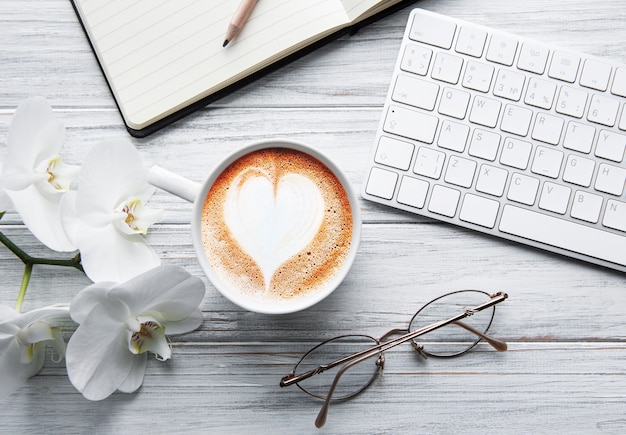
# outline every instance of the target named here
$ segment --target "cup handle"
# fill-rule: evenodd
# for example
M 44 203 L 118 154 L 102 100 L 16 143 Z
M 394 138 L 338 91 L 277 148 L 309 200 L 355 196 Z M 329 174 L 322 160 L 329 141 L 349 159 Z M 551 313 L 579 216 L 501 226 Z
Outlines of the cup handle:
M 165 169 L 157 165 L 153 165 L 147 172 L 147 180 L 151 185 L 173 194 L 192 203 L 196 200 L 200 192 L 201 184 L 190 180 Z

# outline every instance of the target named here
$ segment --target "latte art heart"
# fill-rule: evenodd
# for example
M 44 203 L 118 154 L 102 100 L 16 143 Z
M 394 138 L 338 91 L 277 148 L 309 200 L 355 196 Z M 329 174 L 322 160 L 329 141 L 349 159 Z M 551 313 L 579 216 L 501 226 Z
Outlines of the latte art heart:
M 244 171 L 237 176 L 231 184 L 224 202 L 224 219 L 230 232 L 239 245 L 257 264 L 262 272 L 266 292 L 269 288 L 272 278 L 281 265 L 304 249 L 315 237 L 323 220 L 325 207 L 324 199 L 316 184 L 308 178 L 299 174 L 291 173 L 284 174 L 277 180 L 272 180 L 270 174 L 253 171 Z

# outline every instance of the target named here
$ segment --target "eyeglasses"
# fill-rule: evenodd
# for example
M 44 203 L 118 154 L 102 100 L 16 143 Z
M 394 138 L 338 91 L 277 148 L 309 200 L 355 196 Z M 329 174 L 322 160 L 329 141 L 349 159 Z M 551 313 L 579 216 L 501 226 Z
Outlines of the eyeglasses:
M 324 404 L 315 421 L 316 427 L 321 428 L 326 422 L 330 403 L 351 398 L 365 390 L 383 370 L 384 362 L 383 352 L 405 342 L 410 342 L 415 351 L 423 357 L 456 357 L 469 351 L 482 339 L 498 351 L 506 351 L 507 344 L 487 335 L 495 314 L 495 306 L 505 300 L 509 295 L 501 292 L 492 295 L 479 290 L 463 290 L 446 294 L 435 299 L 425 305 L 414 314 L 407 329 L 394 329 L 386 333 L 379 340 L 367 335 L 344 335 L 327 340 L 314 347 L 303 356 L 290 373 L 281 379 L 280 386 L 285 387 L 295 384 L 304 392 L 313 397 L 323 400 Z M 417 340 L 428 333 L 428 341 Z M 390 336 L 403 334 L 395 339 L 387 341 Z

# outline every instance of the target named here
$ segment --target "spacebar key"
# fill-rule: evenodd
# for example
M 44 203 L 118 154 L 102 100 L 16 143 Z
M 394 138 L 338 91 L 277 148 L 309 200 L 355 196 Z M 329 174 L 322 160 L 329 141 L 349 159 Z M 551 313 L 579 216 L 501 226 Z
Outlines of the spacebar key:
M 607 232 L 517 207 L 505 204 L 499 227 L 500 231 L 552 246 L 621 265 L 626 265 L 626 238 L 617 234 Z

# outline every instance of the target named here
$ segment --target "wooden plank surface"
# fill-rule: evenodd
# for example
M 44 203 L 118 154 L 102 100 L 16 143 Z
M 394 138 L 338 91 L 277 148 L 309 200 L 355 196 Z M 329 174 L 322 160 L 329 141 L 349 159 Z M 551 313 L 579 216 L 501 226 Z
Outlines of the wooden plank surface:
M 626 433 L 626 279 L 625 275 L 361 201 L 364 224 L 359 255 L 347 279 L 332 296 L 304 312 L 283 316 L 267 316 L 246 312 L 224 299 L 205 278 L 207 293 L 201 306 L 206 319 L 196 332 L 173 338 L 174 357 L 166 363 L 150 360 L 143 386 L 135 395 L 117 394 L 97 404 L 87 401 L 70 385 L 63 363 L 47 362 L 42 372 L 0 405 L 0 433 L 265 433 L 616 433 Z M 372 141 L 410 7 L 349 36 L 344 37 L 143 140 L 128 136 L 68 0 L 3 0 L 0 4 L 0 159 L 5 151 L 7 125 L 19 101 L 33 95 L 45 95 L 67 128 L 64 160 L 79 164 L 92 146 L 102 139 L 121 138 L 136 144 L 146 164 L 155 162 L 199 182 L 227 153 L 255 140 L 285 136 L 313 145 L 336 161 L 359 191 Z M 322 339 L 355 331 L 379 336 L 394 327 L 404 327 L 420 305 L 446 291 L 464 288 L 507 291 L 511 298 L 499 307 L 492 332 L 509 343 L 509 352 L 500 354 L 481 344 L 476 351 L 455 360 L 417 359 L 408 344 L 388 353 L 384 376 L 360 397 L 331 407 L 327 427 L 318 432 L 312 424 L 320 405 L 294 388 L 280 390 L 278 383 L 305 350 Z M 626 64 L 626 4 L 604 0 L 592 2 L 578 0 L 498 2 L 483 0 L 417 1 L 418 6 Z M 203 277 L 190 241 L 190 203 L 158 191 L 153 204 L 166 210 L 165 220 L 147 236 L 165 263 L 183 266 L 192 274 Z M 90 281 L 77 272 L 36 266 L 24 310 L 68 300 Z M 13 305 L 22 275 L 21 262 L 0 246 L 0 304 Z M 22 225 L 19 216 L 9 211 L 0 229 L 33 255 L 52 255 Z M 64 328 L 68 337 L 75 325 L 68 321 Z

